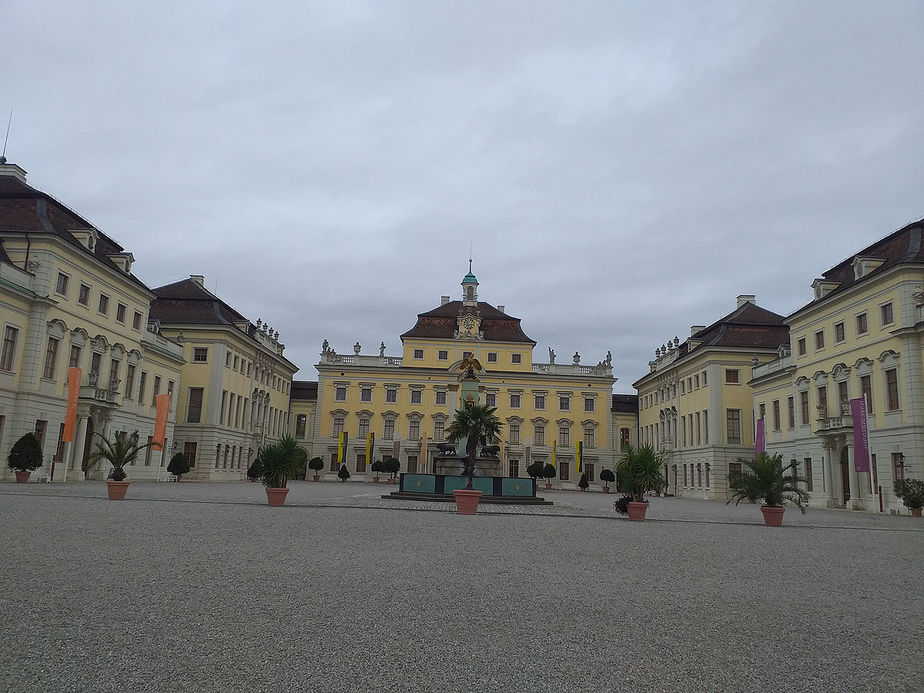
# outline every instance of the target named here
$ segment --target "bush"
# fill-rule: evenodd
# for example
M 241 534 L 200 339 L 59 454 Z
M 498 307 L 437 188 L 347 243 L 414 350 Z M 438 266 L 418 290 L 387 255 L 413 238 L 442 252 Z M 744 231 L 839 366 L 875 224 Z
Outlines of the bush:
M 370 467 L 371 471 L 377 475 L 381 472 L 386 471 L 382 469 L 383 463 L 380 459 L 375 461 L 373 461 Z
M 308 468 L 312 470 L 316 476 L 324 467 L 324 463 L 322 457 L 313 457 L 308 463 Z
M 633 501 L 632 495 L 625 494 L 614 501 L 614 509 L 616 513 L 624 516 L 628 516 L 628 503 Z
M 543 464 L 537 461 L 531 464 L 526 468 L 526 472 L 530 477 L 535 479 L 543 476 Z
M 556 477 L 556 469 L 550 462 L 544 466 L 542 476 L 546 479 L 550 481 Z
M 894 488 L 897 497 L 901 498 L 906 507 L 914 509 L 919 509 L 924 507 L 924 480 L 914 479 L 899 479 L 895 481 Z
M 172 474 L 179 476 L 183 474 L 187 474 L 190 470 L 190 466 L 186 457 L 183 453 L 176 453 L 171 459 L 167 467 L 167 471 Z
M 586 473 L 582 473 L 582 474 L 579 481 L 579 487 L 583 489 L 589 488 L 589 484 Z
M 8 456 L 8 465 L 10 469 L 21 472 L 30 472 L 42 466 L 43 455 L 40 443 L 34 433 L 30 432 L 25 434 L 15 442 Z
M 400 461 L 393 457 L 387 457 L 383 462 L 383 471 L 390 474 L 394 479 L 400 471 Z
M 340 479 L 344 481 L 349 478 L 351 475 L 345 464 L 342 464 L 339 470 L 337 475 Z
M 600 473 L 600 480 L 603 481 L 607 485 L 615 481 L 616 479 L 614 474 L 612 470 L 607 469 L 603 469 Z

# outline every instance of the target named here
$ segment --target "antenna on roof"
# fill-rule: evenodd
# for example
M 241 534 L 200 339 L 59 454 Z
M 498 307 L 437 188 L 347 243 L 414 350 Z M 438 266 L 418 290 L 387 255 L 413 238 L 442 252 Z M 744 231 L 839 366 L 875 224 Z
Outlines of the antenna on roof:
M 0 164 L 5 164 L 7 160 L 5 156 L 11 124 L 13 110 L 11 106 L 6 133 L 2 153 L 0 153 Z
M 469 261 L 469 273 L 471 273 L 472 269 L 472 251 L 473 243 L 472 245 L 472 240 L 470 237 L 470 251 L 469 256 L 470 254 Z

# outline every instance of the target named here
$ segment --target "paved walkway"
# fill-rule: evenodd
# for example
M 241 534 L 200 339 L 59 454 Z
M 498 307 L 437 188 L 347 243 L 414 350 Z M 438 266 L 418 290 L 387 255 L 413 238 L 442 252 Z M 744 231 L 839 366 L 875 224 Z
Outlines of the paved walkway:
M 446 504 L 397 502 L 378 497 L 391 488 L 371 484 L 295 482 L 286 508 L 268 508 L 262 486 L 245 483 L 132 483 L 125 502 L 108 502 L 102 482 L 59 484 L 0 485 L 0 691 L 458 691 L 470 688 L 485 691 L 918 691 L 924 688 L 921 569 L 924 552 L 924 520 L 840 511 L 787 511 L 782 529 L 764 528 L 758 508 L 684 499 L 652 499 L 649 522 L 635 524 L 614 515 L 611 494 L 543 491 L 555 506 L 514 508 L 484 505 L 476 517 L 459 516 Z

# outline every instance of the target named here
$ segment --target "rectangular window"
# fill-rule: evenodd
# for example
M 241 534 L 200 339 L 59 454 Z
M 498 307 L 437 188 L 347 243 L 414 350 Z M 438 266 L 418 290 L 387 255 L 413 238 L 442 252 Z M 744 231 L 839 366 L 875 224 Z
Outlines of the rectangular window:
M 422 389 L 412 389 L 411 391 L 410 404 L 422 404 Z
M 133 314 L 132 324 L 132 328 L 136 330 L 140 330 L 141 328 L 142 314 L 136 310 Z
M 445 434 L 445 422 L 442 420 L 436 420 L 434 423 L 434 440 L 440 441 L 444 440 Z
M 774 400 L 772 403 L 772 415 L 773 431 L 781 431 L 780 408 L 780 404 L 779 400 Z
M 893 304 L 890 302 L 880 306 L 880 318 L 881 326 L 884 326 L 892 324 L 894 320 L 893 309 Z
M 806 344 L 806 340 L 804 337 L 797 340 L 797 352 L 799 356 L 805 356 L 807 349 Z
M 823 330 L 816 332 L 814 336 L 815 340 L 815 351 L 824 349 L 825 345 L 825 335 Z
M 418 419 L 413 419 L 409 421 L 409 435 L 408 433 L 409 440 L 419 440 L 420 436 L 420 423 Z
M 567 462 L 559 462 L 559 476 L 560 480 L 564 481 L 568 481 L 570 477 L 570 464 Z
M 685 381 L 686 380 L 682 379 L 680 381 L 680 385 L 681 395 L 684 395 L 686 391 L 685 385 Z
M 187 415 L 187 423 L 193 423 L 197 424 L 201 422 L 201 417 L 204 388 L 189 388 Z M 146 374 L 142 372 L 142 381 Z
M 98 312 L 104 315 L 108 315 L 109 303 L 109 297 L 104 294 L 100 294 L 98 306 Z
M 230 352 L 226 352 L 225 365 L 225 366 L 230 368 L 231 364 L 231 360 L 232 356 Z
M 682 447 L 687 447 L 687 428 L 686 423 L 687 419 L 685 415 L 680 417 L 681 431 L 681 439 Z
M 486 393 L 485 400 L 486 406 L 491 407 L 496 407 L 496 393 Z
M 520 427 L 518 423 L 510 423 L 509 426 L 509 438 L 510 444 L 515 445 L 520 445 Z
M 787 399 L 788 429 L 794 429 L 795 425 L 795 416 L 794 397 L 790 396 Z
M 156 406 L 156 397 L 160 394 L 161 380 L 161 376 L 158 375 L 154 377 L 153 386 L 151 406 Z
M 347 390 L 346 386 L 335 386 L 335 401 L 346 401 L 346 394 Z
M 128 364 L 126 373 L 125 386 L 123 389 L 123 395 L 126 400 L 130 400 L 133 394 L 134 382 L 136 367 L 132 364 Z
M 190 468 L 194 468 L 196 462 L 197 442 L 184 442 L 184 454 L 189 464 Z
M 138 402 L 143 404 L 144 400 L 145 389 L 147 376 L 147 372 L 142 371 L 140 375 L 139 382 Z
M 586 472 L 588 482 L 592 483 L 595 482 L 595 465 L 592 463 L 586 463 L 584 466 L 585 474 Z
M 561 411 L 566 411 L 570 410 L 570 396 L 564 395 L 559 395 L 559 407 Z
M 845 326 L 843 322 L 839 322 L 834 325 L 835 341 L 837 343 L 843 342 L 845 339 Z
M 397 388 L 386 388 L 385 395 L 385 403 L 397 403 Z
M 55 376 L 58 351 L 60 340 L 54 337 L 49 337 L 47 342 L 45 358 L 43 370 L 43 378 L 52 380 Z
M 801 424 L 806 425 L 810 423 L 809 404 L 809 398 L 808 391 L 806 390 L 799 393 L 800 399 L 800 404 Z
M 709 443 L 709 438 L 708 415 L 708 410 L 705 410 L 702 412 L 703 416 L 703 423 L 704 443 L 707 444 Z
M 372 402 L 372 388 L 367 386 L 362 386 L 360 390 L 360 402 Z
M 438 353 L 438 360 L 444 360 L 442 361 L 448 360 L 448 351 L 446 350 L 439 350 Z
M 77 300 L 79 305 L 88 306 L 90 297 L 90 287 L 85 284 L 81 283 L 80 287 L 79 287 Z
M 511 354 L 511 362 L 514 364 L 520 364 L 522 361 L 522 357 L 520 353 L 515 353 Z
M 837 383 L 838 392 L 838 396 L 840 411 L 841 416 L 849 414 L 849 400 L 848 385 L 846 381 L 841 381 Z
M 900 408 L 897 374 L 897 369 L 893 369 L 885 370 L 886 388 L 887 411 L 894 411 Z
M 228 401 L 228 391 L 223 389 L 222 393 L 220 410 L 219 425 L 225 425 L 227 413 L 231 410 L 227 407 Z
M 696 412 L 695 415 L 696 426 L 695 430 L 696 434 L 696 444 L 701 446 L 701 417 L 700 412 Z
M 509 462 L 509 473 L 508 471 L 510 477 L 519 477 L 519 461 L 515 459 L 511 459 Z
M 894 481 L 902 480 L 905 478 L 904 467 L 904 458 L 903 453 L 899 452 L 895 453 L 891 453 L 891 457 L 893 476 Z
M 510 397 L 510 408 L 515 409 L 520 408 L 521 399 L 521 395 L 518 393 L 511 393 L 509 397 Z
M 0 354 L 0 369 L 8 371 L 12 371 L 15 350 L 19 332 L 16 327 L 6 326 L 4 333 L 4 338 L 2 350 Z
M 487 362 L 492 363 L 497 363 L 497 353 L 495 352 L 488 352 L 487 355 Z
M 559 439 L 558 444 L 563 447 L 566 447 L 570 446 L 570 427 L 562 425 L 559 429 Z
M 812 458 L 804 458 L 803 462 L 804 468 L 804 476 L 806 480 L 805 485 L 806 491 L 813 492 L 813 481 Z
M 407 462 L 408 473 L 413 474 L 417 473 L 418 459 L 417 455 L 408 455 Z
M 208 358 L 208 351 L 207 347 L 195 347 L 193 350 L 193 362 L 207 362 Z
M 694 386 L 697 390 L 700 386 L 699 378 L 699 374 L 694 375 Z
M 69 279 L 68 275 L 59 272 L 57 276 L 56 287 L 55 292 L 66 297 L 68 292 L 69 283 Z
M 306 435 L 307 421 L 307 415 L 296 415 L 295 437 L 299 438 L 304 439 Z
M 685 463 L 683 466 L 684 482 L 683 482 L 685 487 L 689 486 L 688 473 L 688 467 Z
M 545 394 L 534 394 L 534 408 L 538 410 L 545 410 L 545 400 L 546 402 Z
M 742 470 L 742 466 L 740 462 L 728 463 L 729 477 L 733 477 L 737 475 L 740 475 Z
M 435 404 L 438 406 L 445 406 L 447 401 L 447 392 L 444 390 L 437 390 L 435 393 Z
M 591 397 L 584 397 L 584 412 L 595 412 L 595 398 Z
M 735 369 L 725 369 L 725 382 L 729 384 L 740 384 L 740 379 L 739 370 Z
M 332 435 L 336 437 L 343 433 L 344 429 L 344 418 L 339 416 L 338 416 L 333 418 Z
M 726 411 L 727 421 L 727 440 L 728 444 L 741 444 L 741 411 L 738 409 L 729 409 Z
M 384 419 L 384 426 L 383 435 L 384 439 L 388 440 L 392 440 L 394 437 L 395 423 L 394 419 Z
M 871 375 L 864 375 L 859 378 L 861 394 L 866 400 L 867 413 L 872 414 L 873 410 L 873 406 L 871 382 Z
M 356 463 L 355 468 L 357 473 L 364 473 L 366 470 L 366 457 L 365 452 L 357 453 L 356 459 Z
M 828 414 L 827 405 L 827 386 L 821 386 L 816 389 L 818 403 L 817 406 L 819 418 L 827 418 Z
M 705 387 L 707 386 L 707 372 L 703 370 L 702 375 L 702 386 Z
M 330 465 L 329 472 L 338 472 L 338 452 L 332 452 L 330 458 Z
M 232 368 L 235 370 L 238 370 L 239 362 L 239 357 L 236 355 L 234 355 Z
M 424 358 L 424 353 L 423 349 L 414 349 L 413 354 L 413 358 L 419 360 Z
M 868 321 L 866 312 L 856 316 L 856 331 L 858 336 L 868 333 Z
M 630 443 L 630 428 L 620 428 L 620 452 Z
M 117 304 L 116 318 L 117 322 L 124 324 L 126 315 L 127 305 L 120 303 Z
M 589 449 L 595 448 L 595 429 L 592 427 L 586 427 L 584 430 L 584 434 L 583 447 Z
M 534 444 L 537 446 L 545 446 L 545 426 L 541 424 L 534 424 Z
M 358 424 L 358 437 L 361 439 L 365 439 L 369 432 L 370 420 L 364 417 L 359 419 Z

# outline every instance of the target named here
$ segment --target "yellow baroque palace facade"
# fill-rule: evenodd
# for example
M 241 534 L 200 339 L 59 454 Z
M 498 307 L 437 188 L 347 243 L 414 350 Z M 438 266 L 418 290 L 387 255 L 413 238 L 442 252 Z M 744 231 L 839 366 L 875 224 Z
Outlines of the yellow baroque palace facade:
M 584 470 L 593 483 L 603 468 L 612 468 L 622 447 L 637 440 L 636 396 L 612 394 L 613 378 L 610 355 L 593 365 L 583 365 L 579 353 L 560 364 L 551 349 L 548 363 L 534 362 L 535 342 L 523 332 L 519 319 L 506 314 L 503 304 L 496 307 L 478 299 L 478 281 L 471 271 L 462 281 L 459 301 L 443 295 L 440 306 L 417 316 L 416 324 L 401 336 L 401 356 L 386 355 L 384 342 L 376 354 L 364 355 L 360 344 L 355 344 L 351 353 L 341 354 L 323 342 L 317 383 L 295 382 L 299 395 L 293 397 L 292 410 L 296 436 L 303 439 L 312 456 L 321 456 L 330 472 L 337 471 L 339 434 L 347 433 L 348 443 L 345 462 L 352 474 L 367 474 L 369 462 L 391 455 L 400 461 L 403 472 L 433 473 L 438 444 L 445 443 L 446 430 L 461 402 L 460 363 L 471 355 L 481 364 L 477 394 L 479 402 L 493 406 L 504 425 L 501 443 L 502 472 L 508 476 L 526 476 L 526 467 L 533 462 L 550 463 L 553 458 L 561 484 L 577 483 L 576 442 L 582 441 Z M 367 460 L 368 433 L 375 433 L 374 449 Z
M 205 289 L 201 275 L 152 290 L 132 273 L 135 257 L 82 217 L 51 196 L 28 185 L 23 168 L 0 162 L 0 315 L 3 338 L 0 355 L 0 480 L 14 478 L 5 461 L 13 443 L 28 431 L 37 434 L 44 453 L 44 465 L 32 475 L 35 480 L 59 481 L 102 478 L 108 471 L 97 464 L 84 471 L 99 434 L 109 437 L 116 431 L 138 431 L 143 442 L 151 441 L 155 423 L 155 396 L 171 394 L 164 449 L 158 452 L 148 446 L 128 471 L 130 480 L 167 478 L 165 467 L 174 453 L 183 451 L 194 466 L 190 477 L 214 479 L 242 479 L 259 446 L 288 432 L 291 379 L 297 368 L 285 358 L 279 334 L 260 322 L 253 323 Z M 67 372 L 72 366 L 82 370 L 74 441 L 62 441 L 67 401 Z
M 747 383 L 753 364 L 775 360 L 782 345 L 788 343 L 788 330 L 782 316 L 756 305 L 754 295 L 739 295 L 735 310 L 708 326 L 696 325 L 691 327 L 689 338 L 682 342 L 676 337 L 656 349 L 647 374 L 634 383 L 638 393 L 640 443 L 652 445 L 662 456 L 668 494 L 709 499 L 726 499 L 728 472 L 738 459 L 753 457 L 755 428 L 752 413 L 752 392 Z
M 798 462 L 800 474 L 806 477 L 811 505 L 898 513 L 903 507 L 892 491 L 895 479 L 906 477 L 924 478 L 924 219 L 905 227 L 863 249 L 827 271 L 813 283 L 813 300 L 786 318 L 791 340 L 778 358 L 751 370 L 755 418 L 764 418 L 767 451 Z M 848 401 L 863 398 L 868 419 L 870 472 L 857 472 L 854 463 L 854 423 Z

